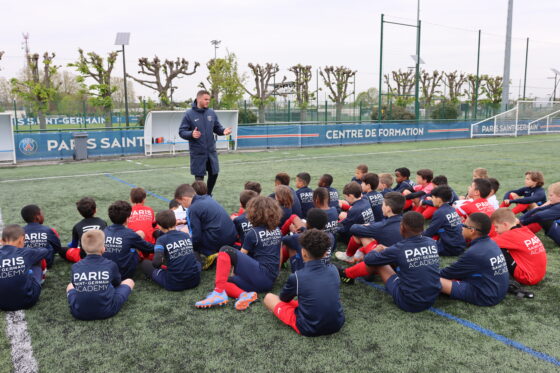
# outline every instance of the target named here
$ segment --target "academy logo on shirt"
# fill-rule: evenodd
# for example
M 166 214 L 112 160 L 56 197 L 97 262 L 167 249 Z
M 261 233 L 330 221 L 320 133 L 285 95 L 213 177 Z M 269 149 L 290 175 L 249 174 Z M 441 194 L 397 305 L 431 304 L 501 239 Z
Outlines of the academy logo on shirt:
M 439 265 L 439 257 L 437 247 L 434 245 L 429 245 L 431 246 L 420 247 L 412 249 L 407 249 L 404 251 L 406 259 L 409 265 L 409 268 L 421 267 L 422 266 L 435 265 L 433 264 Z
M 494 270 L 494 276 L 503 275 L 501 274 L 508 273 L 508 271 L 507 266 L 505 258 L 503 254 L 493 257 L 489 258 L 492 270 Z
M 182 240 L 178 240 L 165 245 L 165 247 L 169 254 L 169 259 L 175 259 L 179 257 L 185 256 L 193 253 L 193 248 L 191 239 L 184 239 Z
M 23 257 L 15 257 L 13 258 L 9 258 L 3 259 L 0 263 L 0 278 L 8 278 L 17 276 L 25 274 L 25 265 Z
M 452 227 L 455 227 L 462 224 L 461 218 L 456 211 L 454 211 L 446 215 L 446 217 L 449 223 Z
M 524 240 L 523 242 L 532 255 L 541 254 L 539 253 L 545 252 L 545 249 L 541 241 L 538 237 L 535 236 L 530 239 Z
M 366 223 L 372 222 L 374 221 L 374 217 L 373 212 L 370 207 L 369 209 L 363 210 L 361 214 L 365 224 Z
M 76 291 L 81 292 L 94 292 L 103 291 L 107 289 L 109 285 L 110 274 L 109 271 L 92 271 L 88 272 L 81 272 L 73 273 L 73 284 Z
M 208 121 L 212 121 L 213 119 L 214 118 L 210 115 L 208 115 L 207 118 Z
M 304 192 L 299 194 L 300 198 L 302 203 L 313 203 L 313 192 Z

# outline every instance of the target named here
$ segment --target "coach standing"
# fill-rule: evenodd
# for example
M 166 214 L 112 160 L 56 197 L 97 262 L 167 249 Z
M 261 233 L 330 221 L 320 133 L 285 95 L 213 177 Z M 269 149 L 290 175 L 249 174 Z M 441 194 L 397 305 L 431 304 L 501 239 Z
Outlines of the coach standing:
M 222 136 L 231 134 L 231 128 L 224 128 L 219 122 L 216 114 L 213 110 L 209 108 L 210 98 L 209 92 L 205 90 L 199 91 L 191 109 L 187 110 L 179 128 L 179 136 L 189 141 L 190 163 L 191 174 L 194 175 L 196 180 L 204 180 L 204 176 L 208 171 L 208 178 L 207 182 L 208 194 L 211 195 L 217 179 L 219 171 L 219 165 L 214 134 Z

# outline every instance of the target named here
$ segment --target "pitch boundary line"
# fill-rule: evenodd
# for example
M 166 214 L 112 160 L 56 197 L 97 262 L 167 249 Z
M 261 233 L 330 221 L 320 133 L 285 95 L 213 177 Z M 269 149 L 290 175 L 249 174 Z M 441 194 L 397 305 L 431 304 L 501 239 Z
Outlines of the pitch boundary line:
M 468 320 L 460 318 L 435 307 L 430 307 L 428 310 L 433 313 L 442 317 L 446 318 L 459 324 L 489 337 L 508 346 L 510 346 L 521 351 L 529 354 L 541 360 L 548 362 L 557 366 L 560 366 L 560 361 L 552 356 L 542 352 L 533 349 L 521 343 L 506 337 L 493 331 Z M 387 292 L 384 286 L 366 281 L 360 278 L 359 281 L 367 285 L 387 293 Z
M 134 188 L 138 187 L 134 184 L 129 183 L 112 175 L 113 174 L 105 173 L 104 176 Z M 147 194 L 166 202 L 170 202 L 171 200 L 167 198 L 152 192 L 144 189 L 145 190 Z
M 225 166 L 252 164 L 258 164 L 281 161 L 298 161 L 303 159 L 307 160 L 320 159 L 343 158 L 363 156 L 379 155 L 405 153 L 414 153 L 432 151 L 462 149 L 477 148 L 504 145 L 529 144 L 547 142 L 560 142 L 560 139 L 552 140 L 527 141 L 515 142 L 508 142 L 458 146 L 438 147 L 415 149 L 397 150 L 377 152 L 358 153 L 316 156 L 308 157 L 298 157 L 284 158 L 276 157 L 253 161 L 244 161 L 224 162 L 220 163 Z M 107 172 L 96 172 L 98 173 L 79 174 L 42 177 L 0 180 L 0 183 L 10 183 L 24 181 L 37 181 L 63 179 L 81 177 L 104 176 Z M 124 174 L 139 173 L 163 170 L 176 169 L 190 169 L 190 166 L 182 166 L 178 167 L 168 167 L 148 168 L 140 170 L 134 170 L 116 171 L 111 173 L 112 175 L 117 174 Z
M 6 332 L 11 345 L 11 357 L 15 373 L 34 373 L 38 372 L 38 365 L 33 355 L 33 351 L 31 343 L 31 338 L 28 332 L 24 312 L 20 309 L 19 311 L 6 312 Z

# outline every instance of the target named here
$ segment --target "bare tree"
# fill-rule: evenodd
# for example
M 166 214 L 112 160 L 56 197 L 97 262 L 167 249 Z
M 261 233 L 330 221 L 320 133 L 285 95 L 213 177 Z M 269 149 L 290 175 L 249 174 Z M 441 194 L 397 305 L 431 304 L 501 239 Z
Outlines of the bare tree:
M 439 88 L 443 75 L 439 71 L 435 70 L 430 73 L 422 69 L 420 76 L 420 85 L 422 90 L 422 94 L 426 108 L 430 106 L 434 96 L 440 91 L 436 90 Z
M 414 70 L 403 71 L 400 69 L 397 71 L 392 71 L 390 77 L 387 73 L 384 76 L 385 81 L 389 89 L 389 93 L 396 96 L 396 104 L 400 106 L 406 106 L 407 103 L 410 102 L 410 96 L 415 85 L 415 77 Z M 394 86 L 391 82 L 391 78 L 394 84 Z
M 474 111 L 474 107 L 475 101 L 479 100 L 483 92 L 482 88 L 485 83 L 485 78 L 488 76 L 484 75 L 478 77 L 478 92 L 476 92 L 477 88 L 477 76 L 473 74 L 467 74 L 466 80 L 467 88 L 463 92 L 469 102 L 470 106 L 473 111 L 473 118 L 476 114 Z
M 341 119 L 342 108 L 345 101 L 353 92 L 348 92 L 348 86 L 350 79 L 356 75 L 356 71 L 343 66 L 333 67 L 335 66 L 326 66 L 325 68 L 320 70 L 320 74 L 323 79 L 325 86 L 329 89 L 330 93 L 328 97 L 335 103 L 336 109 L 336 121 L 340 121 Z
M 492 104 L 496 105 L 501 103 L 501 98 L 503 87 L 503 77 L 499 76 L 491 77 L 493 76 L 483 75 L 485 83 L 481 89 L 485 95 L 487 100 Z
M 252 72 L 255 84 L 254 92 L 249 91 L 240 81 L 240 83 L 245 91 L 251 98 L 253 102 L 258 108 L 258 123 L 265 123 L 265 108 L 266 104 L 274 101 L 274 97 L 271 95 L 275 94 L 277 87 L 269 88 L 271 79 L 278 73 L 279 69 L 278 64 L 267 63 L 264 65 L 249 63 L 248 66 Z M 282 81 L 283 82 L 287 79 L 284 77 Z
M 456 71 L 448 73 L 443 73 L 444 79 L 443 77 L 443 82 L 445 86 L 447 86 L 449 93 L 449 97 L 452 102 L 457 102 L 463 94 L 462 88 L 463 84 L 467 81 L 467 76 L 463 73 L 459 73 Z
M 299 107 L 301 111 L 301 121 L 307 121 L 307 108 L 311 99 L 313 98 L 313 93 L 309 93 L 309 83 L 312 77 L 311 71 L 312 67 L 309 65 L 305 65 L 298 64 L 287 69 L 295 74 L 295 86 L 296 100 Z
M 124 79 L 121 77 L 111 77 L 111 85 L 117 88 L 113 94 L 113 102 L 121 107 L 124 107 L 125 100 L 124 99 Z M 136 102 L 136 98 L 133 81 L 127 80 L 127 93 L 128 103 L 132 103 Z
M 193 70 L 189 71 L 190 62 L 183 58 L 178 58 L 174 61 L 166 59 L 162 64 L 161 60 L 156 56 L 151 60 L 145 57 L 139 58 L 138 62 L 140 69 L 138 73 L 153 78 L 149 80 L 140 79 L 127 74 L 131 78 L 138 83 L 156 91 L 162 105 L 167 106 L 171 106 L 173 94 L 177 87 L 173 85 L 173 80 L 182 78 L 184 76 L 193 75 L 201 64 L 195 61 Z
M 54 82 L 59 85 L 59 92 L 64 95 L 75 95 L 80 93 L 81 86 L 80 85 L 78 76 L 66 70 L 61 72 L 57 72 L 53 77 Z
M 0 51 L 0 60 L 2 60 L 2 58 L 5 52 L 4 51 Z M 1 71 L 1 67 L 0 69 Z

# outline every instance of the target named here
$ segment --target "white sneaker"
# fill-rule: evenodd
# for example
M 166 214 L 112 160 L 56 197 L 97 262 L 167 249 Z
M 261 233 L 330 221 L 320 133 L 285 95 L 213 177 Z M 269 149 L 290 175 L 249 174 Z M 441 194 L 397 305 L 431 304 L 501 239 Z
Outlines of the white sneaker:
M 362 251 L 358 250 L 355 254 L 353 258 L 354 258 L 354 262 L 359 262 L 363 261 L 365 255 L 364 254 Z
M 335 256 L 338 260 L 343 261 L 349 263 L 354 263 L 354 257 L 352 256 L 347 256 L 345 252 L 340 251 L 335 253 Z

